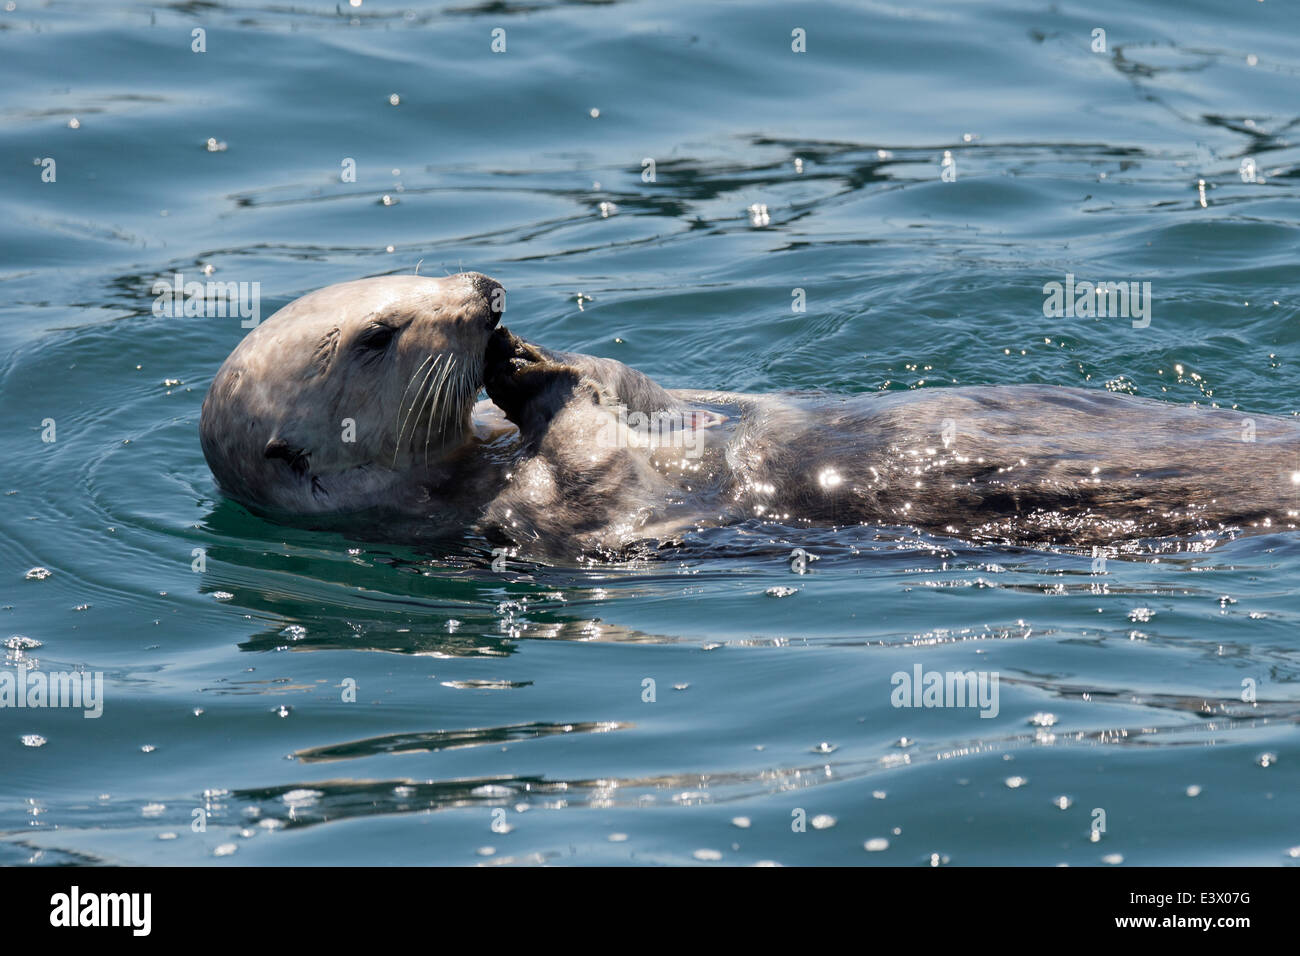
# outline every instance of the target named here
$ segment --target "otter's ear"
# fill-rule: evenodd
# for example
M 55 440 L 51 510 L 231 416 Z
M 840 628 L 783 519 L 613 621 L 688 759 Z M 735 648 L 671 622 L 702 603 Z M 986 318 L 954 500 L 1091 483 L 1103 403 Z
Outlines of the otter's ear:
M 299 476 L 305 475 L 309 469 L 309 460 L 310 452 L 294 445 L 282 438 L 276 437 L 268 441 L 264 449 L 264 459 L 281 459 Z

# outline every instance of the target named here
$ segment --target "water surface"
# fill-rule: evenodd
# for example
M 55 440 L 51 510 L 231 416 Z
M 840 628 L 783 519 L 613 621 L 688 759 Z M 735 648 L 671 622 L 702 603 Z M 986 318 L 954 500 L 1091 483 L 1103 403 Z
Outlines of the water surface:
M 1027 381 L 1071 385 L 1291 417 L 1300 410 L 1298 70 L 1294 7 L 1286 3 L 609 3 L 18 3 L 0 13 L 0 634 L 40 641 L 4 661 L 104 673 L 103 717 L 67 710 L 0 710 L 0 862 L 217 864 L 636 863 L 737 864 L 1289 864 L 1299 855 L 1300 541 L 1292 532 L 1249 535 L 1209 548 L 1181 541 L 1095 566 L 1091 555 L 966 545 L 893 527 L 811 532 L 745 528 L 715 533 L 696 555 L 628 566 L 553 567 L 515 562 L 498 574 L 473 542 L 435 552 L 274 525 L 219 497 L 198 448 L 197 416 L 206 385 L 244 332 L 237 319 L 155 317 L 151 284 L 172 275 L 260 283 L 263 314 L 327 283 L 389 272 L 482 270 L 509 287 L 511 328 L 542 344 L 619 358 L 672 387 L 865 391 Z M 1153 283 L 1152 322 L 1044 317 L 1042 285 L 1066 277 Z M 893 707 L 891 675 L 915 669 L 999 673 L 999 711 Z M 819 557 L 802 576 L 788 562 L 795 546 Z M 807 53 L 791 52 L 793 29 L 806 30 Z

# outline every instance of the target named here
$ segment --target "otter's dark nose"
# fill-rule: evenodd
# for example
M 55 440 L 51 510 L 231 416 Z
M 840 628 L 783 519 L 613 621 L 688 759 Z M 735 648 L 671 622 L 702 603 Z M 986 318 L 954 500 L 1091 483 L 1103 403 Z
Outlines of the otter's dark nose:
M 506 295 L 504 287 L 497 281 L 480 273 L 465 273 L 466 278 L 470 281 L 475 290 L 484 300 L 487 305 L 489 312 L 488 329 L 494 329 L 499 324 L 505 310 Z

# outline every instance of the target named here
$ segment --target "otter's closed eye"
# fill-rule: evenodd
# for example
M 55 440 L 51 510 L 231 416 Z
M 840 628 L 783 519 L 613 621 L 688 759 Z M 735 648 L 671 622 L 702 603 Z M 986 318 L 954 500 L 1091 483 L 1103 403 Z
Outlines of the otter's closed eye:
M 354 344 L 356 349 L 372 352 L 378 352 L 386 349 L 393 340 L 399 330 L 394 326 L 379 322 L 368 324 L 358 335 Z

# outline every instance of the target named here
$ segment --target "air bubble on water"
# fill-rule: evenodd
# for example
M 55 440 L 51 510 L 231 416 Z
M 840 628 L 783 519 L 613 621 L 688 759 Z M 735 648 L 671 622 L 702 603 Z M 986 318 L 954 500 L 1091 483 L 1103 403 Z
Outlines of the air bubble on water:
M 743 829 L 747 829 L 751 827 L 752 823 L 751 819 L 746 816 L 738 816 L 732 818 L 731 823 L 735 827 Z
M 473 788 L 470 794 L 477 797 L 498 798 L 513 796 L 514 792 L 511 788 L 495 784 L 487 784 Z
M 43 746 L 47 743 L 47 739 L 41 735 L 33 734 L 20 736 L 21 743 L 25 746 L 34 748 Z
M 1202 787 L 1194 784 L 1195 785 L 1189 785 L 1186 789 L 1186 795 L 1189 797 L 1198 797 L 1202 792 Z
M 448 632 L 454 632 L 462 626 L 462 622 L 455 619 L 450 619 L 445 623 L 445 627 Z
M 794 158 L 794 167 L 797 174 L 802 174 L 804 170 L 804 162 L 802 158 Z
M 307 634 L 307 630 L 304 625 L 294 624 L 286 627 L 281 631 L 281 635 L 289 638 L 294 641 L 298 641 L 304 638 Z
M 291 714 L 293 709 L 292 705 L 284 704 L 272 709 L 272 713 L 282 718 L 287 718 Z
M 628 840 L 628 834 L 619 832 L 608 834 L 607 840 L 612 843 L 625 842 Z
M 67 126 L 71 129 L 75 130 L 80 128 L 81 125 L 79 119 L 73 116 L 68 122 Z
M 914 739 L 903 736 L 896 741 L 894 745 L 899 748 L 907 748 L 912 746 L 916 743 Z
M 396 93 L 391 93 L 388 99 L 389 105 L 396 106 L 400 104 L 400 96 Z
M 779 598 L 788 597 L 798 593 L 798 588 L 783 586 L 777 586 L 766 589 L 764 593 L 768 596 Z
M 23 651 L 35 649 L 43 646 L 41 641 L 22 635 L 13 635 L 4 641 L 4 646 L 10 650 Z
M 812 827 L 817 830 L 830 829 L 836 825 L 837 819 L 833 816 L 826 814 L 820 814 L 813 817 L 811 821 Z
M 269 831 L 281 829 L 285 826 L 284 822 L 275 818 L 268 817 L 258 821 L 258 826 Z
M 1054 714 L 1043 712 L 1033 714 L 1029 719 L 1029 724 L 1033 726 L 1042 727 L 1049 727 L 1053 726 L 1058 722 L 1058 718 Z
M 689 683 L 675 683 L 672 688 L 676 691 L 684 691 L 690 687 Z
M 51 576 L 52 572 L 47 568 L 38 566 L 32 568 L 26 572 L 25 579 L 30 580 L 44 580 Z
M 141 809 L 142 815 L 147 818 L 152 818 L 160 816 L 165 812 L 166 808 L 165 804 L 159 803 L 151 803 L 144 805 Z
M 214 856 L 220 857 L 229 856 L 235 853 L 238 848 L 237 844 L 231 842 L 224 843 L 216 847 L 213 852 Z
M 204 714 L 204 708 L 199 707 L 195 707 L 192 712 L 194 716 L 198 717 Z
M 1111 865 L 1121 865 L 1124 861 L 1123 854 L 1115 853 L 1105 855 L 1101 858 L 1104 863 Z
M 155 745 L 150 744 L 142 745 L 140 749 L 142 753 L 152 753 L 157 749 Z
M 885 800 L 887 795 L 885 790 L 874 790 L 872 793 L 873 798 L 879 800 Z
M 169 840 L 174 840 L 178 838 L 178 834 L 172 831 L 166 831 L 158 834 L 157 839 L 166 841 Z
M 932 867 L 936 867 L 950 863 L 950 858 L 946 855 L 938 853 L 931 853 L 929 857 L 929 865 Z
M 819 743 L 812 748 L 812 752 L 822 754 L 829 754 L 834 752 L 838 749 L 837 745 L 832 744 L 824 741 Z
M 392 206 L 398 204 L 398 200 L 389 194 L 385 194 L 378 200 L 378 204 L 385 206 Z
M 205 143 L 205 147 L 208 152 L 222 152 L 228 150 L 228 144 L 213 137 L 209 137 Z
M 1005 779 L 1005 785 L 1010 789 L 1018 789 L 1028 784 L 1028 779 L 1022 776 L 1013 776 Z
M 749 206 L 747 211 L 752 225 L 756 227 L 763 227 L 769 225 L 771 221 L 770 213 L 766 204 L 758 203 L 754 203 Z
M 600 117 L 600 110 L 597 108 L 591 108 L 589 111 L 589 116 L 594 119 Z
M 1256 763 L 1263 768 L 1267 768 L 1277 763 L 1278 759 L 1277 754 L 1270 752 L 1263 752 L 1256 759 Z
M 494 847 L 488 846 L 483 846 L 476 849 L 476 854 L 483 857 L 489 857 L 495 855 L 496 851 Z
M 215 591 L 212 595 L 213 599 L 219 601 L 226 601 L 231 600 L 235 597 L 233 593 L 225 591 Z
M 888 849 L 889 845 L 889 839 L 881 837 L 877 837 L 866 840 L 864 844 L 864 849 L 868 852 L 880 852 Z
M 1062 811 L 1069 809 L 1073 804 L 1073 799 L 1065 795 L 1060 795 L 1053 799 L 1052 804 Z
M 1144 623 L 1148 622 L 1155 616 L 1155 612 L 1151 608 L 1141 607 L 1131 610 L 1128 614 L 1128 618 L 1135 623 Z
M 599 203 L 598 210 L 601 218 L 608 218 L 617 214 L 618 210 L 617 204 L 607 201 L 603 201 Z
M 695 859 L 702 861 L 718 861 L 722 859 L 723 854 L 719 851 L 711 849 L 697 849 L 692 854 Z

